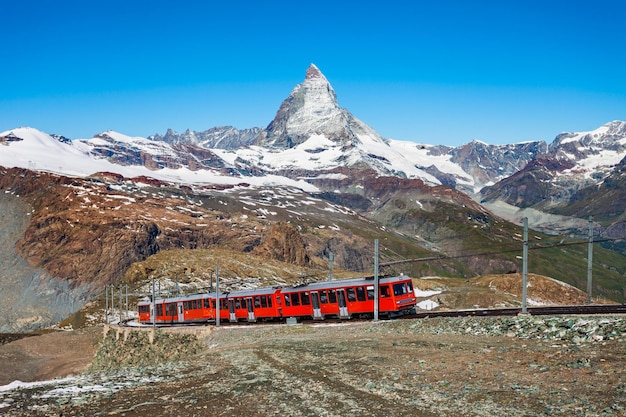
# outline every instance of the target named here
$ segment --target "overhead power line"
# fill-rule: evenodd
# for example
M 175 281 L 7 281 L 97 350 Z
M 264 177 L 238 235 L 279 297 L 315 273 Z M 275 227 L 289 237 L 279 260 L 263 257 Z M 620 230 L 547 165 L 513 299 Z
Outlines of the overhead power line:
M 509 253 L 520 252 L 523 248 L 516 248 L 512 249 L 492 251 L 478 252 L 469 254 L 455 255 L 442 255 L 419 258 L 413 258 L 381 263 L 378 266 L 388 266 L 405 263 L 422 262 L 440 260 L 458 259 L 471 257 L 504 254 Z M 548 249 L 560 247 L 588 244 L 588 241 L 581 241 L 583 240 L 575 242 L 560 242 L 556 244 L 552 244 L 548 245 L 543 242 L 537 242 L 530 244 L 528 250 L 535 250 Z M 598 243 L 621 240 L 623 239 L 613 239 L 605 238 L 607 239 L 594 240 L 594 243 Z

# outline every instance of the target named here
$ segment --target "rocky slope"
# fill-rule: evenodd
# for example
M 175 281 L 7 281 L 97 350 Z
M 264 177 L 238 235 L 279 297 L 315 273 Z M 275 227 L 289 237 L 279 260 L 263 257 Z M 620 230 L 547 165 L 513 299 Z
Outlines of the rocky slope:
M 590 132 L 572 133 L 562 133 L 550 145 L 547 153 L 536 158 L 528 163 L 523 169 L 491 186 L 486 187 L 480 191 L 480 203 L 489 204 L 500 214 L 507 217 L 504 211 L 497 211 L 497 202 L 501 202 L 523 209 L 532 209 L 547 213 L 570 216 L 584 219 L 595 213 L 598 221 L 598 226 L 615 230 L 621 230 L 619 218 L 624 211 L 619 202 L 623 200 L 622 186 L 617 185 L 623 183 L 623 168 L 626 149 L 626 122 L 614 121 Z M 624 239 L 626 235 L 613 233 L 610 238 Z M 535 226 L 549 231 L 549 227 L 540 223 Z M 554 229 L 557 234 L 564 230 Z M 613 220 L 619 223 L 613 225 Z

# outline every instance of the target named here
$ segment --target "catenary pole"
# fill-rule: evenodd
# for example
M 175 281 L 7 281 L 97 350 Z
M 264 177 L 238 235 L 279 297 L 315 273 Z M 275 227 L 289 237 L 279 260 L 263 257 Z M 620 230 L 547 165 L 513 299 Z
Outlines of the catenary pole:
M 528 281 L 527 272 L 528 268 L 527 264 L 528 260 L 528 218 L 524 216 L 523 221 L 523 255 L 522 278 L 522 307 L 521 314 L 527 314 L 527 279 Z
M 219 281 L 219 265 L 216 265 L 216 272 L 215 270 L 216 279 L 216 327 L 220 327 L 220 322 L 221 306 L 220 302 Z
M 592 304 L 592 268 L 593 246 L 593 234 L 594 230 L 593 225 L 593 217 L 589 215 L 589 224 L 588 247 L 588 255 L 587 278 L 587 304 Z
M 105 285 L 105 324 L 108 324 L 108 312 L 109 308 L 108 297 L 108 287 L 109 286 Z
M 152 323 L 153 327 L 156 327 L 156 306 L 155 287 L 155 282 L 153 277 L 152 280 L 152 315 L 151 313 L 152 319 Z
M 119 296 L 119 319 L 120 325 L 122 321 L 122 317 L 123 303 L 123 296 L 122 285 L 120 282 L 119 287 L 119 292 L 118 290 Z
M 111 284 L 111 321 L 112 323 L 115 319 L 115 284 Z
M 378 275 L 379 247 L 379 240 L 375 238 L 374 245 L 374 321 L 379 321 L 379 279 Z

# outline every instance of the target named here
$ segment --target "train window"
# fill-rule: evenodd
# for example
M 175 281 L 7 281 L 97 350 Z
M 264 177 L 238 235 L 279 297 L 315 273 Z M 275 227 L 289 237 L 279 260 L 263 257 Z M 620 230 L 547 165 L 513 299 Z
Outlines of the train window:
M 356 287 L 356 293 L 358 302 L 359 301 L 365 301 L 366 297 L 365 296 L 365 292 L 364 287 Z
M 157 306 L 156 304 L 156 315 L 158 316 L 162 316 L 163 314 L 163 310 L 162 305 L 158 304 Z
M 365 289 L 367 289 L 367 296 L 368 300 L 374 300 L 375 298 L 374 290 L 374 286 L 369 286 Z
M 261 304 L 260 297 L 256 296 L 258 297 L 254 297 L 254 307 L 256 308 L 260 308 L 261 306 Z
M 235 308 L 237 309 L 241 309 L 241 300 L 237 298 L 236 300 L 235 298 Z
M 223 310 L 228 310 L 228 304 L 226 299 L 220 299 L 220 309 Z
M 331 303 L 337 303 L 337 299 L 336 292 L 335 290 L 330 290 L 328 291 L 329 301 Z
M 266 308 L 267 306 L 267 296 L 262 296 L 260 297 L 261 301 L 261 307 Z
M 280 307 L 281 303 L 281 299 L 280 295 L 276 295 L 277 305 L 279 305 Z
M 381 286 L 379 287 L 380 295 L 381 298 L 389 297 L 390 295 L 390 291 L 389 286 L 385 285 L 386 286 Z
M 270 307 L 271 309 L 272 305 L 272 296 L 269 296 L 267 297 L 268 307 Z
M 298 293 L 292 293 L 291 296 L 292 305 L 295 306 L 299 306 L 300 304 L 300 298 Z
M 352 287 L 348 288 L 347 289 L 347 297 L 349 302 L 355 302 L 356 300 L 356 298 L 355 289 Z
M 149 313 L 150 309 L 150 306 L 148 305 L 142 305 L 140 306 L 139 307 L 139 313 Z
M 407 293 L 407 289 L 405 283 L 396 283 L 398 284 L 394 284 L 393 287 L 394 295 L 397 296 L 403 295 Z
M 305 292 L 302 292 L 301 295 L 302 305 L 310 305 L 310 300 L 309 293 Z
M 241 302 L 241 307 L 242 309 L 246 309 L 246 311 L 248 307 L 247 306 L 247 299 L 242 299 Z
M 285 306 L 289 306 L 291 305 L 290 300 L 289 294 L 285 294 L 284 296 L 285 302 Z
M 413 283 L 412 281 L 408 281 L 407 283 L 407 287 L 408 287 L 410 293 L 413 293 L 414 292 Z
M 216 300 L 214 299 L 212 300 L 211 301 L 211 305 L 214 310 L 216 307 Z
M 209 308 L 209 299 L 204 299 L 204 308 L 207 309 Z
M 319 291 L 320 299 L 320 303 L 325 304 L 327 304 L 328 303 L 327 294 L 325 290 L 321 290 L 323 291 Z

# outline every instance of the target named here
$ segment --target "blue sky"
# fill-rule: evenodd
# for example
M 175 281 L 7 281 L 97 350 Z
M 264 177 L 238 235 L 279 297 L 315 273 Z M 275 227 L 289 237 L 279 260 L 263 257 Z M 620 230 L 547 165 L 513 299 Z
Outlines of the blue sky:
M 0 44 L 0 132 L 25 125 L 72 138 L 88 138 L 107 129 L 143 137 L 171 128 L 177 131 L 208 129 L 215 126 L 266 127 L 294 86 L 302 81 L 309 63 L 315 63 L 333 85 L 340 104 L 387 138 L 456 146 L 477 139 L 496 145 L 538 139 L 550 142 L 559 132 L 592 130 L 611 120 L 626 120 L 626 32 L 623 28 L 626 6 L 622 0 L 566 1 L 451 1 L 364 1 L 187 1 L 131 0 L 83 1 L 21 0 L 0 4 L 3 28 Z

